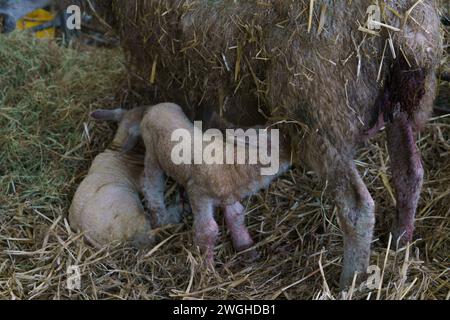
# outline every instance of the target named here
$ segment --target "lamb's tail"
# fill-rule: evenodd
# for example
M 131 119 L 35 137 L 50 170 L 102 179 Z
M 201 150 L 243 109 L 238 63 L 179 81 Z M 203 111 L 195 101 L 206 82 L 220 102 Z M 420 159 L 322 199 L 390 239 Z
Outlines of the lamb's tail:
M 140 124 L 137 120 L 136 123 L 130 126 L 130 127 L 127 132 L 127 136 L 122 146 L 121 147 L 120 155 L 123 155 L 128 153 L 138 144 L 140 136 L 141 136 Z

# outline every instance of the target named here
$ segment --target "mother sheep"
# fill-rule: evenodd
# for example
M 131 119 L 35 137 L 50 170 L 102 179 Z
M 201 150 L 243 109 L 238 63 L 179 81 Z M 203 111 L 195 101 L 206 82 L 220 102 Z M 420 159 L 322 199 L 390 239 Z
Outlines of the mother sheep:
M 284 122 L 280 127 L 290 135 L 296 160 L 312 169 L 325 180 L 338 208 L 338 219 L 344 235 L 344 257 L 341 285 L 347 285 L 356 273 L 365 273 L 369 261 L 375 210 L 374 202 L 356 168 L 353 160 L 358 146 L 386 124 L 393 182 L 397 196 L 397 206 L 392 235 L 403 244 L 412 240 L 415 214 L 423 179 L 423 170 L 415 139 L 416 132 L 422 128 L 431 110 L 435 92 L 435 71 L 441 51 L 439 21 L 435 1 L 427 0 L 336 1 L 332 0 L 269 0 L 247 1 L 223 0 L 212 1 L 202 0 L 100 0 L 98 11 L 119 35 L 133 75 L 148 87 L 148 93 L 158 100 L 170 100 L 186 106 L 186 111 L 194 118 L 206 110 L 213 110 L 236 125 L 251 125 L 258 121 Z M 366 12 L 373 12 L 372 19 L 368 21 Z

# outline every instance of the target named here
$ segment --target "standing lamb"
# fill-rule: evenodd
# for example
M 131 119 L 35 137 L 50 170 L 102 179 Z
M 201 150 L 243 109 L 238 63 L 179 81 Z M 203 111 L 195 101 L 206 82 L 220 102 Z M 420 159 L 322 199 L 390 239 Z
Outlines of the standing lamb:
M 165 174 L 171 177 L 186 189 L 194 217 L 195 242 L 205 254 L 207 264 L 214 264 L 214 249 L 218 236 L 218 226 L 214 218 L 214 210 L 218 205 L 223 209 L 226 223 L 231 235 L 234 247 L 238 251 L 246 250 L 254 244 L 245 225 L 244 208 L 239 202 L 242 198 L 253 194 L 262 188 L 267 187 L 274 178 L 288 169 L 290 164 L 290 153 L 283 148 L 283 142 L 275 141 L 273 133 L 267 141 L 267 134 L 272 130 L 264 130 L 263 139 L 259 135 L 257 145 L 252 144 L 252 136 L 246 131 L 240 137 L 239 132 L 233 134 L 233 140 L 223 140 L 217 137 L 201 138 L 202 149 L 221 150 L 224 157 L 229 156 L 232 161 L 213 161 L 209 163 L 204 159 L 198 163 L 194 163 L 195 152 L 199 150 L 194 141 L 196 134 L 201 133 L 201 129 L 196 128 L 178 105 L 171 103 L 162 103 L 149 108 L 140 123 L 140 132 L 136 130 L 130 131 L 130 136 L 124 147 L 127 151 L 131 149 L 141 134 L 146 148 L 145 165 L 144 193 L 154 226 L 158 227 L 166 222 L 168 215 L 164 201 Z M 182 137 L 192 139 L 187 143 L 193 147 L 189 148 L 193 153 L 184 155 L 187 162 L 179 162 L 172 157 L 180 151 L 177 147 L 180 143 L 177 139 Z M 262 149 L 264 141 L 268 143 L 263 147 L 270 147 L 270 162 L 261 160 L 261 152 L 269 151 Z M 260 156 L 255 162 L 250 162 L 252 154 Z M 234 138 L 241 138 L 250 140 L 235 143 Z M 249 258 L 253 258 L 257 252 L 249 251 Z M 175 135 L 181 131 L 185 135 L 179 136 Z M 213 131 L 220 136 L 219 131 Z M 264 168 L 273 170 L 264 171 Z M 233 152 L 227 153 L 227 149 Z
M 338 216 L 344 237 L 344 257 L 341 285 L 349 285 L 355 273 L 365 273 L 369 264 L 370 248 L 375 220 L 375 204 L 353 162 L 359 145 L 385 123 L 393 178 L 397 196 L 397 208 L 394 221 L 393 234 L 401 245 L 412 240 L 415 214 L 423 179 L 423 170 L 415 139 L 416 134 L 423 126 L 431 111 L 436 89 L 435 70 L 439 62 L 441 50 L 440 22 L 436 2 L 432 0 L 380 0 L 377 8 L 372 0 L 350 1 L 318 0 L 314 1 L 274 0 L 242 1 L 227 0 L 215 1 L 191 0 L 136 0 L 132 1 L 98 0 L 102 15 L 118 33 L 128 59 L 131 73 L 149 83 L 149 93 L 163 99 L 169 98 L 188 107 L 186 112 L 194 115 L 201 106 L 217 106 L 217 112 L 238 125 L 262 115 L 272 121 L 287 120 L 286 130 L 290 132 L 296 160 L 314 170 L 326 181 L 338 207 Z M 379 12 L 380 21 L 368 21 L 366 12 L 372 8 Z

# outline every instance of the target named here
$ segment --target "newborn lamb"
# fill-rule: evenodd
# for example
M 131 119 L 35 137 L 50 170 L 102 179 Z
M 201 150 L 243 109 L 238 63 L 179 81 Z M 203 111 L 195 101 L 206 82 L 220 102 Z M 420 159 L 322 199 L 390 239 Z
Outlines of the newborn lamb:
M 123 154 L 120 149 L 129 135 L 129 131 L 134 129 L 132 125 L 142 118 L 145 108 L 141 107 L 128 111 L 120 109 L 110 110 L 97 110 L 90 114 L 92 118 L 100 120 L 112 120 L 119 123 L 117 132 L 110 147 L 95 158 L 87 175 L 78 188 L 74 196 L 69 212 L 69 223 L 74 230 L 83 232 L 87 240 L 96 247 L 100 247 L 113 241 L 128 242 L 138 247 L 147 247 L 151 245 L 154 239 L 149 220 L 146 216 L 139 195 L 144 166 L 144 159 L 143 152 L 133 151 Z
M 245 225 L 244 208 L 239 201 L 244 197 L 254 194 L 260 189 L 268 186 L 274 178 L 288 169 L 290 163 L 289 152 L 279 149 L 273 138 L 269 143 L 272 157 L 277 151 L 279 155 L 279 169 L 271 174 L 262 176 L 261 171 L 265 167 L 259 162 L 255 164 L 249 164 L 247 155 L 245 164 L 236 164 L 236 156 L 239 152 L 240 144 L 234 145 L 234 139 L 230 149 L 235 151 L 232 164 L 228 164 L 184 163 L 175 164 L 173 156 L 181 144 L 173 137 L 182 130 L 192 137 L 200 131 L 185 115 L 180 106 L 170 103 L 162 103 L 149 108 L 144 114 L 140 127 L 140 132 L 146 148 L 145 163 L 144 195 L 147 201 L 153 223 L 157 226 L 162 224 L 167 213 L 164 201 L 164 173 L 171 177 L 184 187 L 188 195 L 194 216 L 195 243 L 205 253 L 207 264 L 212 264 L 214 260 L 214 249 L 218 234 L 218 226 L 214 218 L 214 210 L 217 205 L 223 209 L 226 223 L 231 235 L 234 247 L 238 251 L 245 250 L 253 246 L 253 241 Z M 215 145 L 216 150 L 223 149 L 223 155 L 230 146 L 230 141 L 220 141 L 216 138 L 207 140 L 212 141 L 206 144 L 204 136 L 201 143 L 203 150 Z M 136 130 L 130 131 L 130 136 L 124 147 L 128 151 L 136 141 L 139 131 L 136 126 Z M 199 146 L 193 142 L 192 149 L 194 154 L 190 154 L 194 159 Z M 260 151 L 259 146 L 243 144 L 250 149 Z M 276 130 L 265 130 L 272 133 Z

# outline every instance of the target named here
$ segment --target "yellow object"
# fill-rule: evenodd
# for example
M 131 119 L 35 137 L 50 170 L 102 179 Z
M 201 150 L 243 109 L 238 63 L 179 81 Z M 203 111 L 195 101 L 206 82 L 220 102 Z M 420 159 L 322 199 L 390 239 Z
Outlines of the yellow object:
M 46 10 L 42 9 L 38 9 L 33 11 L 17 21 L 16 28 L 19 30 L 25 30 L 42 24 L 54 20 L 55 16 L 54 14 Z M 55 27 L 36 32 L 35 35 L 37 38 L 46 39 L 53 39 L 55 36 Z

